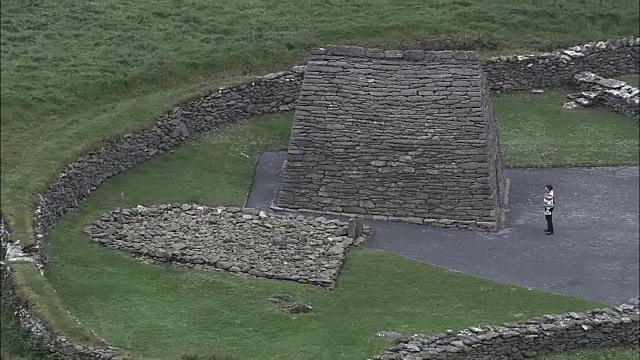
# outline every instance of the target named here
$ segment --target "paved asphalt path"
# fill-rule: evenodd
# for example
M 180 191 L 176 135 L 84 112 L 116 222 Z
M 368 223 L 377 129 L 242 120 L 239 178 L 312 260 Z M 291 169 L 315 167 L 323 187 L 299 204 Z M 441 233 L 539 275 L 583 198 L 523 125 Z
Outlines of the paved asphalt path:
M 383 221 L 367 221 L 373 232 L 364 246 L 389 251 L 454 270 L 517 285 L 587 298 L 617 305 L 639 294 L 639 167 L 598 168 L 505 169 L 505 175 L 510 180 L 509 203 L 504 224 L 499 232 L 487 233 Z M 258 159 L 252 188 L 245 206 L 266 210 L 273 201 L 287 152 L 264 152 Z M 546 224 L 541 207 L 543 189 L 546 183 L 553 183 L 556 200 L 554 215 L 555 235 L 547 236 L 544 231 Z

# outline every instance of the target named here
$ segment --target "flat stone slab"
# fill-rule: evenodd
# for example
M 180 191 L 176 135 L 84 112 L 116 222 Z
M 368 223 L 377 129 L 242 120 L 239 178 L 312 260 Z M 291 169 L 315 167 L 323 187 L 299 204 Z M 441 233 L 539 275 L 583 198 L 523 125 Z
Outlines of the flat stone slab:
M 328 220 L 322 217 L 307 217 L 300 215 L 278 215 L 250 209 L 228 208 L 216 208 L 187 204 L 174 204 L 146 207 L 142 206 L 123 210 L 123 223 L 118 222 L 119 214 L 117 210 L 103 214 L 101 218 L 85 228 L 85 232 L 94 241 L 113 249 L 124 251 L 138 258 L 204 269 L 215 269 L 261 277 L 290 280 L 332 288 L 345 258 L 345 253 L 350 246 L 364 241 L 364 236 L 354 239 L 346 237 L 349 224 L 336 220 Z
M 617 305 L 639 294 L 639 262 L 639 184 L 638 167 L 601 167 L 587 168 L 505 169 L 505 175 L 510 181 L 509 203 L 504 224 L 499 232 L 487 233 L 394 222 L 369 220 L 365 222 L 372 230 L 364 246 L 393 252 L 443 267 L 508 283 L 601 301 Z M 259 157 L 254 178 L 254 184 L 246 205 L 268 211 L 267 198 L 274 198 L 286 152 L 266 152 Z M 554 184 L 557 205 L 554 214 L 555 235 L 547 236 L 544 231 L 546 225 L 541 202 L 543 187 L 548 183 Z

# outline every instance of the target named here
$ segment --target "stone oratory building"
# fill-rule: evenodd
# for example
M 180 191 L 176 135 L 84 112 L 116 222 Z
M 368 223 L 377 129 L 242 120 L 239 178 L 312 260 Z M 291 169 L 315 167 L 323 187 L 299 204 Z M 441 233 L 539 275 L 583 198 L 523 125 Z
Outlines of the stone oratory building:
M 306 70 L 294 117 L 294 124 L 282 181 L 277 195 L 276 204 L 280 208 L 344 214 L 449 227 L 497 229 L 500 219 L 505 187 L 499 142 L 489 88 L 476 54 L 468 51 L 386 51 L 347 46 L 331 46 L 312 51 Z

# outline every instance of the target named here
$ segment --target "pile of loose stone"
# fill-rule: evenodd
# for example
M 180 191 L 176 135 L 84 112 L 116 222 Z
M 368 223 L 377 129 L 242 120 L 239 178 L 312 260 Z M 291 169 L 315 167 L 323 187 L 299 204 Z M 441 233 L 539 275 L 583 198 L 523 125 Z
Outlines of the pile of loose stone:
M 219 208 L 185 204 L 171 204 L 147 207 L 141 206 L 131 209 L 116 210 L 103 214 L 101 218 L 85 228 L 85 232 L 94 241 L 111 248 L 127 252 L 138 258 L 153 262 L 167 262 L 173 265 L 209 269 L 216 269 L 253 276 L 291 280 L 332 288 L 343 263 L 347 249 L 364 241 L 369 227 L 359 236 L 347 237 L 352 234 L 347 223 L 322 217 L 314 218 L 291 214 L 277 215 L 251 209 L 229 208 Z
M 572 100 L 562 105 L 566 109 L 573 109 L 581 107 L 587 107 L 595 105 L 602 105 L 610 107 L 615 111 L 624 115 L 632 117 L 638 117 L 640 109 L 640 89 L 618 80 L 605 78 L 590 72 L 582 72 L 574 75 L 574 83 L 583 91 L 578 93 L 567 95 Z

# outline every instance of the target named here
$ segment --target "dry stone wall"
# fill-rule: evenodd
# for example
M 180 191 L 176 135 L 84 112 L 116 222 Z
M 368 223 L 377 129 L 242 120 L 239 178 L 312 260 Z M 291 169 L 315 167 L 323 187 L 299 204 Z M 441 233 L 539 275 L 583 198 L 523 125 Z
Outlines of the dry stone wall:
M 638 304 L 639 299 L 635 298 L 618 307 L 592 310 L 580 313 L 571 312 L 557 315 L 546 315 L 520 323 L 505 323 L 499 326 L 479 326 L 432 336 L 421 334 L 396 337 L 394 346 L 385 352 L 369 360 L 376 360 L 483 359 L 503 359 L 507 360 L 529 358 L 549 352 L 559 352 L 579 348 L 595 348 L 631 345 L 637 348 L 640 342 L 640 317 Z
M 330 288 L 334 286 L 349 248 L 364 241 L 364 235 L 354 239 L 347 237 L 349 223 L 318 217 L 314 218 L 291 214 L 276 215 L 250 209 L 211 207 L 189 204 L 165 204 L 151 207 L 140 206 L 130 209 L 123 209 L 120 222 L 120 210 L 102 214 L 102 218 L 85 228 L 85 233 L 94 241 L 110 248 L 124 251 L 140 259 L 169 263 L 173 265 L 205 269 L 214 269 L 252 276 L 296 281 Z
M 501 205 L 500 194 L 504 181 L 501 165 L 498 137 L 488 89 L 475 53 L 462 51 L 425 52 L 420 50 L 394 51 L 337 46 L 314 50 L 308 63 L 296 110 L 289 152 L 276 205 L 285 208 L 363 214 L 373 217 L 393 217 L 412 222 L 464 228 L 471 227 L 495 230 Z
M 482 107 L 487 117 L 485 124 L 485 133 L 487 145 L 488 159 L 488 174 L 491 193 L 490 197 L 493 201 L 492 208 L 497 211 L 507 204 L 502 202 L 508 197 L 507 181 L 504 175 L 504 171 L 502 163 L 502 155 L 500 146 L 497 126 L 495 121 L 493 108 L 491 100 L 491 96 L 486 78 L 483 74 L 480 79 L 482 92 Z M 496 212 L 496 224 L 500 221 L 499 214 Z
M 515 90 L 523 90 L 537 88 L 549 88 L 573 85 L 573 76 L 579 72 L 590 71 L 606 77 L 640 73 L 640 38 L 631 36 L 626 38 L 592 42 L 552 53 L 533 55 L 523 55 L 499 56 L 483 61 L 482 68 L 488 79 L 491 89 L 504 91 Z
M 632 118 L 636 121 L 639 121 L 640 109 L 640 89 L 618 80 L 604 78 L 596 74 L 589 72 L 582 72 L 574 75 L 574 80 L 578 88 L 585 91 L 578 94 L 569 95 L 582 106 L 595 104 L 599 104 L 610 108 L 619 113 Z
M 2 266 L 3 294 L 15 285 L 10 274 L 12 261 L 34 261 L 43 269 L 46 262 L 46 237 L 49 230 L 61 216 L 75 208 L 106 179 L 167 151 L 191 138 L 198 133 L 216 128 L 221 125 L 251 116 L 267 113 L 292 110 L 299 93 L 305 66 L 297 66 L 288 71 L 272 74 L 241 85 L 225 88 L 205 94 L 198 99 L 177 105 L 173 110 L 159 117 L 153 127 L 145 128 L 105 142 L 101 146 L 71 162 L 38 198 L 35 220 L 36 246 L 34 252 L 29 248 L 21 248 L 18 241 L 10 242 L 3 229 L 2 245 L 4 254 L 10 245 L 12 260 L 6 258 Z M 591 71 L 607 77 L 638 73 L 639 38 L 627 38 L 587 44 L 570 50 L 580 54 L 561 52 L 543 55 L 498 57 L 483 62 L 482 66 L 491 90 L 528 89 L 572 84 L 572 76 L 581 71 Z M 66 359 L 99 359 L 110 349 L 90 349 L 74 344 L 62 337 L 54 339 L 50 336 L 44 336 L 46 346 Z M 15 309 L 34 321 L 40 321 L 28 310 L 30 305 L 21 300 L 20 305 Z M 0 214 L 0 220 L 5 224 L 4 217 Z

